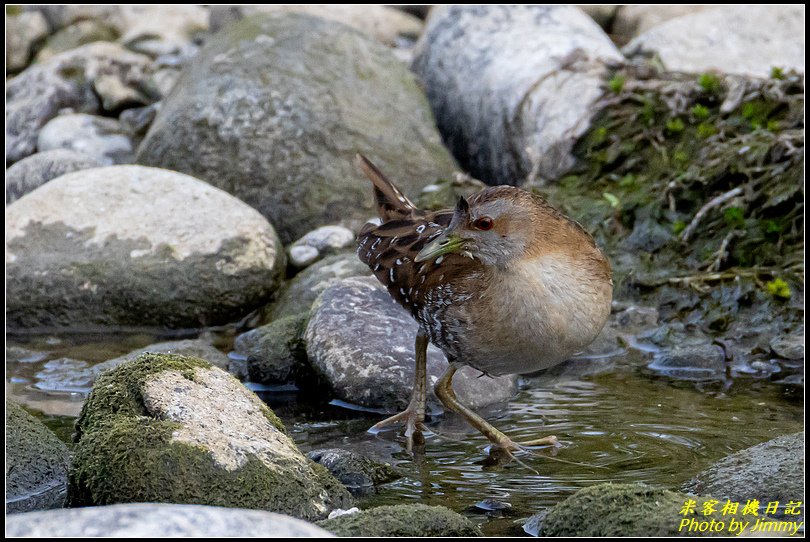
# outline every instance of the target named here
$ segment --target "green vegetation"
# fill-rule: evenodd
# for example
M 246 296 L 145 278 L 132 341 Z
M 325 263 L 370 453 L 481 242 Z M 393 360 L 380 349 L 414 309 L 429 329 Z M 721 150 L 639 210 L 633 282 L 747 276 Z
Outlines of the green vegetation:
M 615 295 L 659 306 L 663 319 L 701 325 L 715 334 L 749 318 L 790 328 L 801 323 L 804 280 L 803 227 L 804 131 L 804 89 L 802 76 L 787 71 L 769 79 L 735 79 L 736 92 L 728 91 L 733 84 L 712 73 L 697 77 L 628 67 L 610 77 L 626 81 L 619 93 L 606 89 L 604 109 L 573 150 L 581 164 L 558 182 L 542 189 L 549 200 L 585 226 L 606 250 L 613 267 Z

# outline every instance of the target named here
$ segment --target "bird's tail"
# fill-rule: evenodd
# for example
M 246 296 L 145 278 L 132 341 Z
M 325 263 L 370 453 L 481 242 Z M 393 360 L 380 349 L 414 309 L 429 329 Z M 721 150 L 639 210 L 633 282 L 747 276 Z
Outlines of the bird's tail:
M 355 160 L 357 165 L 373 184 L 378 213 L 383 222 L 412 218 L 418 209 L 367 157 L 357 153 Z

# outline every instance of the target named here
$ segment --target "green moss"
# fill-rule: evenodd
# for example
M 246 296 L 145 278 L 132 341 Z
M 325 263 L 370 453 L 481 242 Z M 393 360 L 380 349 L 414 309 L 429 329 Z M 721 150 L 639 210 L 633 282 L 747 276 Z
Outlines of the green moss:
M 792 293 L 788 284 L 782 279 L 777 277 L 773 280 L 766 283 L 766 287 L 768 292 L 773 296 L 777 298 L 785 299 L 789 299 L 791 297 Z
M 709 73 L 702 73 L 698 78 L 698 84 L 706 93 L 711 94 L 719 94 L 722 90 L 722 84 L 720 80 L 716 75 Z
M 770 73 L 770 77 L 774 79 L 778 79 L 779 80 L 784 79 L 785 75 L 785 73 L 783 69 L 779 67 L 772 67 Z
M 701 104 L 697 104 L 692 107 L 691 112 L 694 118 L 698 120 L 705 120 L 709 118 L 710 112 L 709 108 Z
M 683 74 L 645 71 L 629 66 L 618 73 L 628 82 L 617 96 L 606 89 L 603 108 L 590 129 L 573 147 L 580 165 L 555 184 L 543 188 L 544 195 L 592 233 L 612 263 L 616 297 L 659 306 L 663 321 L 675 321 L 712 328 L 705 316 L 713 312 L 712 322 L 745 322 L 748 317 L 758 322 L 778 322 L 787 327 L 800 325 L 803 315 L 799 304 L 770 296 L 763 284 L 781 276 L 793 290 L 792 300 L 801 299 L 795 291 L 803 292 L 804 202 L 802 191 L 804 175 L 804 90 L 802 76 L 788 71 L 782 79 L 743 79 L 745 101 L 734 102 L 720 77 L 707 73 L 696 86 L 694 77 Z M 647 251 L 627 251 L 627 240 L 632 234 L 634 242 L 651 237 L 659 230 L 675 234 Z M 740 193 L 720 204 L 710 202 L 736 188 Z M 681 237 L 693 222 L 687 240 Z
M 716 519 L 725 500 L 721 501 L 714 516 L 703 517 L 704 504 L 717 499 L 709 497 L 699 497 L 633 484 L 601 484 L 580 490 L 550 510 L 542 524 L 540 535 L 549 537 L 570 536 L 589 536 L 593 537 L 632 536 L 652 537 L 659 536 L 684 536 L 707 535 L 726 536 L 729 532 L 689 532 L 687 527 L 679 531 L 683 519 L 694 519 L 698 521 Z M 731 517 L 748 522 L 751 517 L 737 514 L 723 516 L 727 526 Z M 695 513 L 682 514 L 686 501 L 693 501 Z
M 107 420 L 111 415 L 122 416 L 143 416 L 148 415 L 143 405 L 142 389 L 147 379 L 162 372 L 172 370 L 186 373 L 196 368 L 212 368 L 210 363 L 199 358 L 174 355 L 145 353 L 134 360 L 102 373 L 98 378 L 88 399 L 83 406 L 81 413 L 76 423 L 75 441 L 79 441 L 85 433 L 92 431 Z
M 442 506 L 430 506 L 419 504 L 406 504 L 408 505 L 383 506 L 318 522 L 319 526 L 341 537 L 417 537 L 438 536 L 475 537 L 482 536 L 480 529 L 468 519 Z
M 608 82 L 608 87 L 613 93 L 619 94 L 622 90 L 624 86 L 625 82 L 625 78 L 620 75 L 614 75 Z
M 101 505 L 125 502 L 167 502 L 264 509 L 312 520 L 322 518 L 330 508 L 351 506 L 351 497 L 343 486 L 320 466 L 308 461 L 311 468 L 307 473 L 296 459 L 275 455 L 269 463 L 250 455 L 240 467 L 230 470 L 218 463 L 213 453 L 206 448 L 177 440 L 174 435 L 181 426 L 177 422 L 152 417 L 144 406 L 142 391 L 150 377 L 166 371 L 177 371 L 193 381 L 197 370 L 211 368 L 208 362 L 196 358 L 167 354 L 143 354 L 137 358 L 102 374 L 97 380 L 77 422 L 76 455 L 70 474 L 69 499 L 72 506 Z M 262 413 L 278 430 L 286 432 L 282 423 L 268 407 L 261 405 Z
M 677 134 L 683 132 L 685 126 L 683 122 L 680 118 L 675 118 L 668 120 L 665 127 L 667 132 L 671 134 Z

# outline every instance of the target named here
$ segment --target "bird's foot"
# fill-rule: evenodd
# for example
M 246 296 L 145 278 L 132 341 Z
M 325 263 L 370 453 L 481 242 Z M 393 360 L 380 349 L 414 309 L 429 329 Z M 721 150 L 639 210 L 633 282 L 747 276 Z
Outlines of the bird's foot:
M 376 433 L 391 425 L 399 424 L 403 424 L 404 428 L 403 434 L 406 440 L 406 448 L 409 452 L 413 450 L 413 445 L 421 446 L 424 445 L 424 437 L 423 433 L 427 428 L 424 423 L 425 416 L 424 411 L 420 411 L 416 406 L 412 404 L 405 410 L 397 414 L 379 422 L 370 428 L 367 432 Z
M 512 452 L 523 451 L 527 448 L 539 446 L 556 446 L 559 442 L 556 436 L 552 435 L 528 441 L 517 443 L 508 437 L 504 435 L 499 439 L 495 446 L 505 451 L 510 453 Z

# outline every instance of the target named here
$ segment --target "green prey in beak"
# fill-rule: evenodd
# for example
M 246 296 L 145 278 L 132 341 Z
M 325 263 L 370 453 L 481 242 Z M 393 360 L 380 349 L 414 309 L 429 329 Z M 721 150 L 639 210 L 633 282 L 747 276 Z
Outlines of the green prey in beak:
M 449 254 L 456 253 L 467 253 L 464 255 L 471 255 L 466 249 L 466 240 L 462 238 L 456 233 L 452 231 L 447 231 L 424 247 L 416 256 L 414 262 L 421 262 Z
M 460 254 L 468 257 L 472 259 L 473 256 L 468 247 L 468 239 L 463 238 L 458 232 L 460 228 L 461 224 L 465 223 L 469 215 L 469 205 L 465 198 L 460 197 L 452 219 L 447 229 L 438 237 L 428 244 L 418 253 L 414 259 L 415 262 L 421 262 L 441 257 L 450 254 Z

